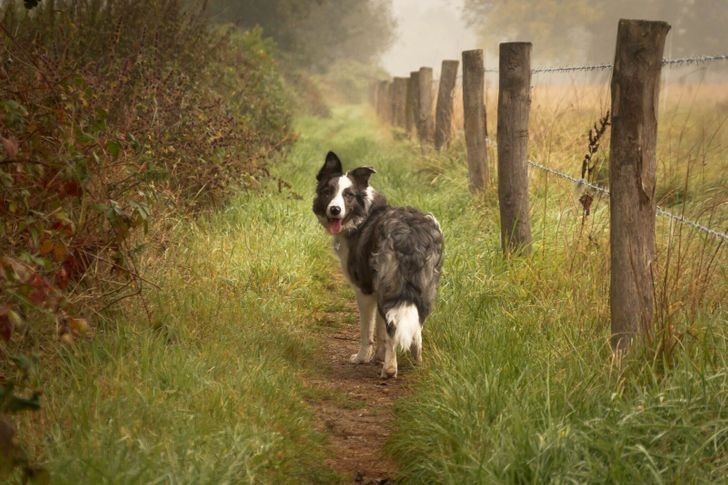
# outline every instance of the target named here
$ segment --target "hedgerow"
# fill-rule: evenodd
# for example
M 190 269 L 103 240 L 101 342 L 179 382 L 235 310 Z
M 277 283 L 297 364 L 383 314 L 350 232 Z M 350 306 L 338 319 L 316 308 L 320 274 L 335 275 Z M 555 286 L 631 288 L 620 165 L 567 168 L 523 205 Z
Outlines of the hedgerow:
M 16 464 L 33 471 L 14 442 L 12 426 L 5 414 L 39 406 L 38 394 L 22 388 L 21 379 L 31 360 L 21 354 L 38 335 L 55 334 L 67 343 L 89 332 L 93 317 L 118 301 L 142 291 L 134 256 L 155 233 L 154 219 L 167 212 L 194 213 L 224 202 L 230 188 L 254 184 L 267 173 L 265 166 L 272 153 L 285 149 L 294 140 L 289 105 L 270 45 L 259 32 L 210 26 L 202 8 L 189 8 L 183 0 L 55 1 L 42 1 L 32 11 L 13 1 L 0 9 L 0 199 L 0 456 L 0 475 Z

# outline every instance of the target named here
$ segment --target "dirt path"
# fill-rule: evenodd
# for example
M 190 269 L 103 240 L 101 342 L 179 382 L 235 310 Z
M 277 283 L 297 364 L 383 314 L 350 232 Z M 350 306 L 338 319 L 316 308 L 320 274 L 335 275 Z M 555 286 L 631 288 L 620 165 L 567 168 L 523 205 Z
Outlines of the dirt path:
M 318 375 L 310 378 L 309 383 L 321 392 L 325 398 L 315 400 L 311 403 L 316 413 L 320 430 L 328 435 L 331 454 L 326 463 L 345 478 L 345 483 L 377 484 L 390 482 L 395 474 L 396 468 L 392 460 L 387 457 L 383 448 L 392 428 L 394 401 L 407 392 L 407 374 L 412 370 L 408 358 L 400 358 L 400 375 L 395 379 L 384 380 L 379 377 L 381 364 L 366 364 L 356 365 L 349 363 L 349 358 L 358 348 L 359 324 L 343 323 L 358 313 L 353 301 L 347 306 L 346 315 L 340 311 L 332 311 L 322 315 L 320 322 L 323 355 L 321 360 L 329 365 Z

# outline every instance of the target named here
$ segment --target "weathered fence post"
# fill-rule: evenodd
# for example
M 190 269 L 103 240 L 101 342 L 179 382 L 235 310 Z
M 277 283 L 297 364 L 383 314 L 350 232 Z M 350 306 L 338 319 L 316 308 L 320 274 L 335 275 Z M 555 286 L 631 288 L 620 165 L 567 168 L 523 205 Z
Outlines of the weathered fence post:
M 390 79 L 386 84 L 386 98 L 384 107 L 385 107 L 384 119 L 391 124 L 392 120 L 392 103 L 393 91 L 394 91 L 393 87 L 393 83 Z
M 384 120 L 386 115 L 387 97 L 387 80 L 383 80 L 378 83 L 377 105 L 376 109 L 378 117 L 382 120 Z
M 528 196 L 528 129 L 530 105 L 531 101 L 530 92 L 531 69 L 530 65 L 531 43 L 523 42 L 500 43 L 499 56 L 499 72 L 497 138 L 498 191 L 501 221 L 501 241 L 504 252 L 509 253 L 515 252 L 530 253 L 531 239 Z
M 396 91 L 396 79 L 393 78 L 389 84 L 389 98 L 388 115 L 389 121 L 392 126 L 396 126 L 396 104 L 397 100 Z
M 398 127 L 405 128 L 406 120 L 406 111 L 405 113 L 406 106 L 407 88 L 408 78 L 400 77 L 395 77 L 393 87 L 393 125 Z
M 432 110 L 432 68 L 426 67 L 421 67 L 419 71 L 418 80 L 418 101 L 415 106 L 416 110 L 416 121 L 419 141 L 423 144 L 432 140 L 434 129 Z
M 419 100 L 419 71 L 410 72 L 410 74 L 407 85 L 406 112 L 406 129 L 409 134 L 414 130 L 416 131 L 416 121 L 418 109 L 417 104 Z
M 483 188 L 488 180 L 488 175 L 486 141 L 486 118 L 484 100 L 484 71 L 483 50 L 462 51 L 463 71 L 463 99 L 464 125 L 469 173 L 469 182 L 470 190 L 474 192 Z
M 626 350 L 635 335 L 648 332 L 652 325 L 654 309 L 654 284 L 652 271 L 655 258 L 656 174 L 656 149 L 657 115 L 661 66 L 665 40 L 670 27 L 666 22 L 621 19 L 619 23 L 611 88 L 611 105 L 612 129 L 609 166 L 611 274 L 610 281 L 611 345 L 614 351 L 620 353 Z
M 456 60 L 443 60 L 441 70 L 436 109 L 435 134 L 434 141 L 436 150 L 440 150 L 444 146 L 449 145 L 451 137 L 452 127 L 453 100 L 459 62 Z

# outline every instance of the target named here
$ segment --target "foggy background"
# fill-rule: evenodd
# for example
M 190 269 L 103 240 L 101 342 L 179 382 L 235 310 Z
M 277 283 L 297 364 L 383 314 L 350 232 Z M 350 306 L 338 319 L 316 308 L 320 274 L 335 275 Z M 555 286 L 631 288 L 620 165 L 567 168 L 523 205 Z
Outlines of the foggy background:
M 409 76 L 410 71 L 416 70 L 421 66 L 433 66 L 435 78 L 439 76 L 441 61 L 445 59 L 459 59 L 461 51 L 473 48 L 478 45 L 475 30 L 468 26 L 462 15 L 464 0 L 393 0 L 392 5 L 392 13 L 397 26 L 395 32 L 397 37 L 390 47 L 381 57 L 381 66 L 393 76 Z
M 516 41 L 529 41 L 533 43 L 533 66 L 569 63 L 612 63 L 618 18 L 633 18 L 667 21 L 672 27 L 667 39 L 665 57 L 669 58 L 722 54 L 728 49 L 728 0 L 591 0 L 392 0 L 392 13 L 396 24 L 394 41 L 381 58 L 381 65 L 392 75 L 404 75 L 421 66 L 432 66 L 437 73 L 442 59 L 458 59 L 463 49 L 484 48 L 487 67 L 497 67 L 497 50 L 499 42 Z

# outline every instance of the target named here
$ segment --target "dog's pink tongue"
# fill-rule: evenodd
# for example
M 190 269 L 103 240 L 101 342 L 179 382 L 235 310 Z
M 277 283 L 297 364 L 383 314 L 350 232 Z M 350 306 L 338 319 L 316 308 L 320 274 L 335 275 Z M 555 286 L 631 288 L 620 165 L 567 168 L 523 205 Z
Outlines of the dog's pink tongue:
M 342 227 L 342 223 L 341 219 L 328 219 L 328 231 L 333 235 L 337 234 L 341 231 Z

